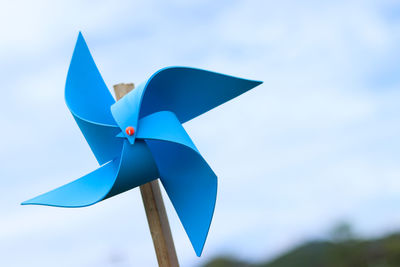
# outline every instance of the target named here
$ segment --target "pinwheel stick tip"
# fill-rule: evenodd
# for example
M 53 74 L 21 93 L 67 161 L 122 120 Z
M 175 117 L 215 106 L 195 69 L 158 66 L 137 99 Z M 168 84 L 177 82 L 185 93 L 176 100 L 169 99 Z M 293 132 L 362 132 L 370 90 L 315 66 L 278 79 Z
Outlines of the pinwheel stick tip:
M 134 83 L 120 83 L 113 86 L 114 88 L 115 95 L 117 100 L 121 99 L 122 97 L 131 91 L 135 88 Z

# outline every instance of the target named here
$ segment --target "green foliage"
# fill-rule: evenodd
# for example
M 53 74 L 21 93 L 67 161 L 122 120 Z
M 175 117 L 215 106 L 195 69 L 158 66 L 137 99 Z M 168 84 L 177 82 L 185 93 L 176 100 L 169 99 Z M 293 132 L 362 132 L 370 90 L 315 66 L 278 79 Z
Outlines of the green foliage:
M 294 267 L 300 266 L 311 267 L 396 267 L 400 266 L 400 234 L 394 234 L 379 239 L 363 240 L 357 240 L 352 238 L 351 232 L 347 226 L 342 228 L 332 236 L 332 241 L 316 241 L 306 243 L 282 255 L 271 261 L 254 264 L 238 261 L 232 258 L 219 258 L 212 261 L 205 265 L 207 267 Z
M 229 266 L 230 267 L 248 267 L 253 266 L 248 263 L 240 261 L 236 259 L 229 257 L 225 256 L 223 257 L 219 257 L 204 265 L 204 267 L 225 267 Z
M 349 240 L 354 239 L 354 236 L 351 225 L 349 223 L 344 222 L 337 224 L 332 230 L 330 234 L 331 234 L 331 236 L 332 240 L 336 242 L 345 241 Z

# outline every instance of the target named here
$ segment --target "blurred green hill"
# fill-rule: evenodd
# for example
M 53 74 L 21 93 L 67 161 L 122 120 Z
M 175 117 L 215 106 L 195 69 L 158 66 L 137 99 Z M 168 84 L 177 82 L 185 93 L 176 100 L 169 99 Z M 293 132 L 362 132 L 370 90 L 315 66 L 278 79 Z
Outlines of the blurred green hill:
M 348 225 L 343 224 L 334 229 L 331 240 L 327 241 L 314 241 L 305 243 L 285 253 L 270 261 L 255 263 L 241 261 L 228 257 L 222 257 L 216 258 L 203 266 L 205 267 L 290 267 L 294 266 L 307 267 L 384 267 L 400 267 L 400 232 L 375 239 L 353 239 L 350 229 Z

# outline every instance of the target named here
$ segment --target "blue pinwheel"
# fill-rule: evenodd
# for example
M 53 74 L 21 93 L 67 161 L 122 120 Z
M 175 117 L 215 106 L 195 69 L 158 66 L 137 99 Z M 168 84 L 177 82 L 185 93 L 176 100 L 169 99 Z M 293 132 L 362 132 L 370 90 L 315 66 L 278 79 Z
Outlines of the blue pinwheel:
M 22 203 L 63 207 L 81 207 L 88 206 L 159 178 L 167 193 L 198 256 L 200 256 L 206 239 L 214 211 L 217 189 L 217 177 L 201 155 L 184 129 L 182 124 L 255 87 L 262 82 L 243 79 L 208 71 L 185 67 L 168 67 L 160 70 L 116 103 L 106 86 L 96 66 L 82 35 L 79 34 L 68 72 L 65 90 L 66 103 L 96 158 L 100 167 L 94 171 L 70 183 Z

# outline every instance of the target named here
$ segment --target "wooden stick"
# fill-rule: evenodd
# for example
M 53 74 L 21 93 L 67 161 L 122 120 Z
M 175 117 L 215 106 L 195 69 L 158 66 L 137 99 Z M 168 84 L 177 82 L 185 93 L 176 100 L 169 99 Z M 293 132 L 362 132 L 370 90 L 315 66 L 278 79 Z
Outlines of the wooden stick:
M 179 265 L 171 232 L 168 220 L 160 189 L 158 179 L 140 186 L 140 189 L 145 210 L 151 234 L 157 258 L 158 263 L 160 267 L 178 267 Z M 113 86 L 117 100 L 117 101 L 130 91 L 134 89 L 134 83 L 125 84 L 121 83 Z

